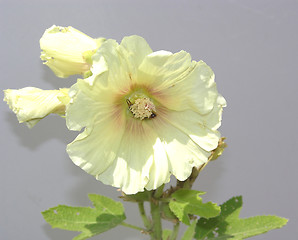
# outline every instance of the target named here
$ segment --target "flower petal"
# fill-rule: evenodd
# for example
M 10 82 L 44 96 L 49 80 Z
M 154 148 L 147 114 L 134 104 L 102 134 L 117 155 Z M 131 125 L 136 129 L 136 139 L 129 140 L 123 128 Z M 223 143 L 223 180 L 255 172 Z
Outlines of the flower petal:
M 102 45 L 98 50 L 92 57 L 93 61 L 93 66 L 91 70 L 95 76 L 93 77 L 99 76 L 101 68 L 106 69 L 108 76 L 108 82 L 105 84 L 111 88 L 111 89 L 115 89 L 123 91 L 128 91 L 128 87 L 130 86 L 130 77 L 127 62 L 125 58 L 119 49 L 119 44 L 114 40 L 110 39 L 105 42 Z
M 182 80 L 186 73 L 192 69 L 191 57 L 187 52 L 183 51 L 173 54 L 167 51 L 157 51 L 150 54 L 145 57 L 142 63 L 139 67 L 138 83 L 150 86 L 154 92 L 159 92 L 165 89 L 172 87 L 178 82 Z
M 148 55 L 152 53 L 152 50 L 144 38 L 141 37 L 136 35 L 125 37 L 124 37 L 120 45 L 120 49 L 122 53 L 125 57 L 127 61 L 129 69 L 129 73 L 130 72 L 133 79 L 136 79 L 137 69 L 142 62 L 144 58 Z
M 124 37 L 120 45 L 114 40 L 109 39 L 104 43 L 102 44 L 100 49 L 93 56 L 93 66 L 91 70 L 95 76 L 101 73 L 100 69 L 107 69 L 109 73 L 109 86 L 117 89 L 122 91 L 129 92 L 131 85 L 135 84 L 137 78 L 136 74 L 138 66 L 140 65 L 146 55 L 147 55 L 153 52 L 147 43 L 142 37 L 136 36 L 132 36 L 128 37 Z
M 154 155 L 152 166 L 151 166 L 149 174 L 149 180 L 146 186 L 144 187 L 148 190 L 151 190 L 156 189 L 162 185 L 162 184 L 167 183 L 170 181 L 171 172 L 171 165 L 168 159 L 167 153 L 165 149 L 164 145 L 161 141 L 157 136 L 155 144 L 153 145 Z
M 211 111 L 216 103 L 216 101 L 218 94 L 216 84 L 214 81 L 215 76 L 211 68 L 203 61 L 198 61 L 195 68 L 189 75 L 185 80 L 184 84 L 177 84 L 176 88 L 180 88 L 180 97 L 184 91 L 189 93 L 187 102 L 188 101 L 192 109 L 202 114 L 205 114 Z M 173 91 L 175 92 L 177 90 L 177 89 Z M 190 87 L 190 92 L 189 90 Z
M 190 175 L 193 167 L 198 167 L 207 162 L 210 152 L 208 152 L 203 149 L 192 140 L 189 136 L 179 129 L 170 124 L 164 119 L 160 116 L 161 117 L 155 117 L 153 121 L 147 122 L 156 132 L 163 145 L 167 155 L 168 159 L 169 165 L 168 169 L 178 180 L 183 181 L 187 179 Z
M 18 90 L 12 89 L 4 90 L 4 99 L 8 104 L 9 106 L 17 116 L 19 122 L 21 123 L 25 122 L 28 127 L 31 128 L 39 121 L 43 118 L 52 113 L 64 115 L 65 111 L 65 106 L 69 100 L 68 93 L 68 89 L 52 90 L 44 90 L 37 88 L 31 87 L 27 87 Z
M 95 176 L 102 173 L 114 160 L 117 156 L 118 150 L 125 127 L 125 116 L 126 112 L 119 105 L 116 98 L 117 94 L 113 90 L 106 87 L 104 83 L 107 80 L 108 74 L 104 72 L 98 76 L 92 76 L 86 79 L 79 79 L 75 85 L 71 87 L 69 94 L 71 98 L 71 100 L 66 109 L 66 121 L 69 129 L 78 131 L 85 127 L 84 132 L 79 135 L 73 142 L 68 145 L 67 152 L 74 163 L 90 174 Z
M 206 65 L 203 61 L 197 63 L 194 61 L 192 62 L 189 54 L 183 51 L 173 54 L 169 52 L 159 51 L 160 52 L 155 52 L 147 56 L 139 68 L 139 83 L 149 86 L 150 91 L 157 101 L 166 107 L 173 110 L 178 111 L 189 109 L 196 111 L 202 114 L 206 114 L 212 110 L 218 94 L 214 80 L 214 74 L 210 67 Z
M 201 122 L 198 120 L 204 120 L 204 117 L 197 113 L 191 110 L 187 110 L 181 112 L 171 111 L 164 117 L 168 123 L 172 125 L 184 133 L 203 149 L 209 152 L 213 150 L 217 147 L 220 138 L 220 134 L 218 131 L 209 129 L 205 124 L 205 122 Z
M 109 115 L 114 114 L 119 110 L 116 103 L 116 93 L 113 92 L 113 90 L 107 88 L 103 84 L 107 78 L 107 74 L 100 74 L 100 77 L 92 76 L 86 79 L 78 79 L 77 83 L 73 85 L 70 89 L 69 93 L 71 100 L 66 109 L 66 119 L 67 127 L 71 130 L 80 131 L 84 127 L 88 127 L 93 125 L 95 120 Z
M 97 179 L 106 184 L 121 188 L 126 194 L 133 194 L 144 190 L 144 188 L 148 182 L 150 173 L 150 169 L 152 164 L 154 151 L 153 146 L 157 137 L 154 131 L 149 127 L 145 121 L 141 121 L 131 118 L 127 120 L 127 121 L 120 148 L 118 152 L 118 156 L 110 167 L 103 173 L 97 176 Z
M 88 127 L 80 134 L 77 137 L 72 143 L 68 144 L 67 148 L 67 152 L 74 163 L 88 173 L 94 176 L 100 174 L 104 171 L 111 165 L 115 158 L 117 158 L 119 146 L 124 132 L 124 119 L 120 116 L 107 116 L 103 119 L 98 120 L 98 122 L 94 122 L 94 126 Z
M 218 95 L 217 99 L 211 112 L 208 113 L 203 115 L 199 114 L 197 115 L 198 119 L 197 119 L 202 125 L 207 127 L 212 130 L 217 130 L 221 125 L 222 117 L 223 107 L 226 107 L 226 100 L 220 95 Z

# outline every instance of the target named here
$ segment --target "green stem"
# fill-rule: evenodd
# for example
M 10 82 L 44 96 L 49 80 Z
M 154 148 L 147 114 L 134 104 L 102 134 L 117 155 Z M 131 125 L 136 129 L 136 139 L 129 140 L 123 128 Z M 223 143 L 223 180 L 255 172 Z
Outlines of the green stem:
M 159 201 L 155 199 L 152 197 L 150 200 L 151 212 L 153 224 L 153 231 L 154 239 L 157 240 L 162 240 L 162 231 L 161 220 L 161 216 L 159 204 Z
M 144 232 L 144 229 L 134 225 L 126 223 L 127 222 L 122 222 L 121 225 L 127 227 L 134 229 L 139 231 Z
M 144 225 L 148 232 L 150 230 L 151 226 L 149 219 L 147 218 L 144 206 L 144 202 L 139 202 L 138 205 L 140 214 L 143 221 Z
M 154 194 L 154 198 L 158 199 L 162 197 L 163 194 L 164 184 L 162 185 L 158 188 L 155 190 Z
M 174 226 L 173 231 L 171 235 L 169 240 L 176 240 L 177 237 L 179 232 L 180 222 L 177 222 Z

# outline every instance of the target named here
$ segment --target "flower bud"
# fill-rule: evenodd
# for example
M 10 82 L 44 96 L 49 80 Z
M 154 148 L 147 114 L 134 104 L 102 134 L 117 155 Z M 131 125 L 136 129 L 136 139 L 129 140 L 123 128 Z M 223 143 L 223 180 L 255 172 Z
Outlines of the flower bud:
M 92 63 L 91 57 L 106 39 L 102 38 L 94 39 L 75 29 L 71 27 L 61 27 L 53 25 L 51 28 L 47 29 L 40 40 L 41 58 L 47 66 L 49 66 L 51 69 L 58 77 L 65 78 L 71 75 L 79 74 L 83 75 L 89 71 Z
M 17 90 L 15 89 L 10 89 L 4 90 L 4 101 L 6 101 L 10 108 L 17 116 L 19 122 L 22 123 L 24 122 L 30 129 L 38 122 L 43 118 L 52 113 L 60 115 L 65 115 L 65 105 L 69 103 L 68 89 L 64 88 L 59 90 L 42 90 L 38 88 L 31 87 L 28 87 Z

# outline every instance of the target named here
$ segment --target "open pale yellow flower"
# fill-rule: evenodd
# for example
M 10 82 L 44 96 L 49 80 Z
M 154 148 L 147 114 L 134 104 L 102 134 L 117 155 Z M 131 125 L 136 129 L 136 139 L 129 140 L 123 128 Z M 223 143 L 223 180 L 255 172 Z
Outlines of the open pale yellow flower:
M 195 62 L 187 52 L 183 51 L 173 54 L 166 51 L 153 52 L 143 38 L 136 36 L 130 36 L 123 39 L 120 45 L 115 40 L 106 40 L 93 57 L 93 64 L 91 70 L 93 75 L 85 79 L 79 79 L 76 84 L 71 87 L 69 94 L 71 99 L 66 109 L 66 120 L 68 129 L 78 131 L 84 129 L 73 142 L 68 145 L 67 152 L 75 164 L 104 183 L 121 188 L 126 194 L 133 194 L 140 191 L 155 189 L 169 181 L 172 174 L 181 181 L 188 179 L 193 167 L 198 167 L 207 161 L 211 151 L 217 147 L 221 135 L 217 130 L 221 123 L 222 108 L 226 103 L 223 97 L 219 95 L 214 80 L 214 73 L 203 61 Z
M 42 90 L 38 88 L 31 87 L 27 87 L 18 90 L 14 89 L 10 89 L 4 90 L 4 99 L 8 104 L 10 108 L 17 116 L 19 122 L 22 123 L 24 122 L 30 129 L 38 122 L 43 118 L 52 113 L 60 115 L 65 115 L 65 105 L 69 103 L 68 89 L 52 90 Z
M 75 29 L 71 27 L 62 27 L 53 25 L 51 28 L 47 29 L 40 40 L 40 48 L 42 49 L 41 58 L 47 66 L 49 66 L 54 73 L 59 77 L 63 78 L 67 77 L 71 75 L 80 74 L 82 75 L 90 70 L 91 62 L 91 57 L 100 46 L 106 39 L 102 38 L 94 39 Z

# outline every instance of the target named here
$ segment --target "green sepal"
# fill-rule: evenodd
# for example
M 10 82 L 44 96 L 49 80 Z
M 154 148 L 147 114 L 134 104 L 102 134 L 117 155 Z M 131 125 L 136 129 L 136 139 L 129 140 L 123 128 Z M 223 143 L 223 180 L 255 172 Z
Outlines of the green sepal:
M 128 195 L 123 193 L 123 196 L 119 197 L 121 198 L 125 201 L 136 202 L 141 202 L 148 201 L 150 200 L 150 196 L 151 196 L 149 191 L 146 190 L 142 192 L 139 192 L 135 194 Z
M 93 75 L 93 74 L 90 70 L 83 73 L 83 78 L 85 79 Z
M 287 223 L 287 219 L 275 216 L 259 216 L 242 219 L 239 218 L 239 214 L 242 208 L 242 196 L 237 196 L 239 197 L 234 197 L 229 200 L 220 206 L 222 210 L 220 215 L 214 218 L 207 219 L 203 218 L 199 219 L 196 226 L 196 230 L 195 239 L 201 240 L 220 239 L 229 239 L 240 240 L 264 233 L 268 231 L 273 229 L 280 228 Z
M 74 240 L 81 240 L 86 239 L 106 231 L 117 226 L 122 223 L 125 219 L 124 209 L 122 203 L 113 200 L 107 197 L 99 195 L 93 194 L 89 194 L 88 196 L 95 208 L 85 207 L 74 207 L 63 205 L 59 205 L 43 212 L 42 214 L 45 220 L 54 228 L 58 228 L 71 231 L 83 232 L 72 239 Z
M 205 192 L 195 191 L 197 190 L 180 189 L 172 194 L 169 206 L 172 212 L 177 216 L 179 220 L 187 225 L 190 225 L 190 222 L 189 215 L 197 215 L 201 217 L 209 218 L 217 216 L 220 212 L 220 208 L 217 204 L 210 202 L 204 203 L 202 202 L 202 198 L 199 196 L 205 194 Z
M 161 205 L 161 215 L 163 219 L 170 221 L 174 223 L 175 223 L 179 220 L 178 219 L 171 210 L 169 206 L 169 203 L 167 202 L 162 202 Z
M 93 39 L 96 41 L 98 48 L 93 50 L 88 50 L 84 52 L 83 53 L 83 57 L 88 64 L 92 65 L 93 62 L 92 57 L 96 52 L 98 49 L 102 44 L 102 43 L 106 41 L 106 39 L 104 38 L 100 38 L 96 39 Z
M 216 149 L 212 151 L 210 158 L 209 156 L 209 161 L 211 161 L 215 160 L 220 156 L 224 153 L 223 152 L 227 146 L 227 144 L 223 141 L 227 138 L 223 137 L 219 140 L 218 145 Z

